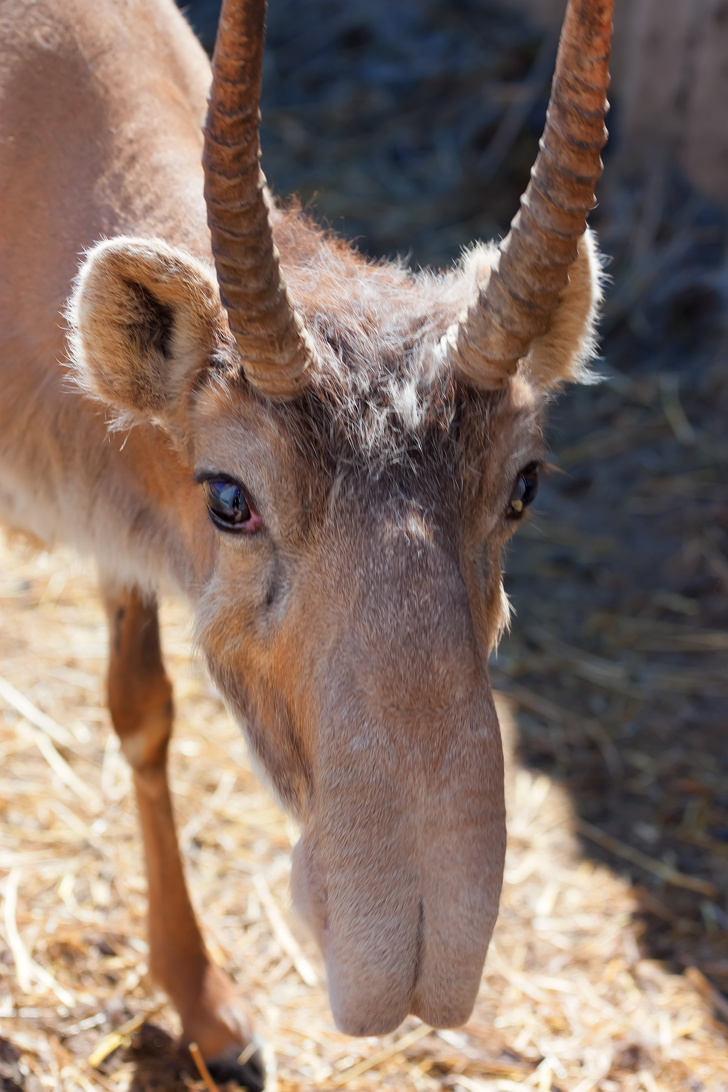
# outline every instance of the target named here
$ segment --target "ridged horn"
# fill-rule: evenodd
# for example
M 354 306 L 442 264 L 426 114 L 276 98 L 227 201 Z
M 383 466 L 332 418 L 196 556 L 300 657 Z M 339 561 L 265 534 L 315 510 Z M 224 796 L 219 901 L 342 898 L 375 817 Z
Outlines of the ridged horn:
M 446 342 L 454 366 L 469 383 L 484 390 L 502 387 L 528 352 L 535 338 L 548 332 L 586 227 L 587 214 L 595 205 L 595 186 L 602 173 L 601 151 L 608 137 L 604 122 L 608 107 L 609 62 L 614 0 L 569 0 L 562 28 L 545 129 L 530 180 L 508 234 L 502 244 L 489 280 L 462 320 L 447 331 Z
M 204 138 L 205 199 L 220 292 L 248 381 L 263 394 L 274 399 L 292 398 L 305 387 L 307 370 L 316 354 L 289 296 L 273 238 L 264 177 L 260 167 L 259 113 L 266 6 L 265 0 L 224 0 L 213 58 L 213 73 Z

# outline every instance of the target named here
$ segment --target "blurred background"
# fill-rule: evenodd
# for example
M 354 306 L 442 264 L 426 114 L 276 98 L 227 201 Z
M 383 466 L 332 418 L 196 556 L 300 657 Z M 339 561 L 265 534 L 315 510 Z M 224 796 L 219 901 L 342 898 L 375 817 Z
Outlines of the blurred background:
M 599 384 L 569 392 L 552 407 L 549 428 L 555 471 L 542 488 L 535 516 L 520 532 L 507 558 L 507 586 L 517 617 L 492 666 L 495 683 L 516 704 L 521 758 L 564 782 L 574 803 L 585 850 L 629 874 L 643 896 L 645 949 L 676 968 L 696 964 L 728 995 L 728 731 L 728 361 L 728 6 L 713 0 L 617 0 L 610 141 L 594 224 L 608 260 Z M 538 151 L 564 0 L 270 0 L 262 108 L 263 167 L 278 196 L 296 193 L 313 213 L 372 257 L 406 255 L 414 266 L 448 264 L 472 240 L 505 233 Z M 195 0 L 184 9 L 209 50 L 218 14 L 215 0 Z M 665 867 L 698 883 L 664 883 Z

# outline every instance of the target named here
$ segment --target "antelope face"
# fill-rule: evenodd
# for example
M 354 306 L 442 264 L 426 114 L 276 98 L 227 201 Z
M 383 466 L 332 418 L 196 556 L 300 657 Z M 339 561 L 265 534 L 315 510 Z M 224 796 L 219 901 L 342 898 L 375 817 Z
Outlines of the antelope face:
M 132 418 L 155 422 L 170 434 L 197 485 L 167 498 L 171 511 L 196 505 L 197 629 L 213 675 L 248 734 L 253 753 L 303 830 L 294 857 L 293 894 L 325 954 L 333 1013 L 342 1030 L 363 1035 L 391 1031 L 409 1012 L 438 1027 L 462 1023 L 472 1008 L 498 906 L 505 844 L 502 755 L 485 660 L 507 618 L 500 575 L 500 550 L 533 494 L 542 453 L 538 416 L 548 392 L 579 373 L 590 352 L 599 287 L 595 248 L 584 223 L 600 168 L 610 0 L 569 4 L 555 80 L 558 90 L 522 211 L 499 251 L 480 247 L 447 278 L 411 277 L 395 267 L 371 267 L 291 213 L 271 213 L 257 167 L 257 93 L 262 45 L 263 4 L 245 6 L 245 34 L 235 29 L 236 3 L 228 3 L 218 44 L 206 139 L 206 193 L 219 288 L 209 268 L 156 240 L 122 239 L 100 244 L 87 259 L 70 310 L 76 371 L 85 388 Z M 248 78 L 238 85 L 233 74 L 242 66 Z
M 486 667 L 487 655 L 506 618 L 498 555 L 514 524 L 543 452 L 531 394 L 526 384 L 488 398 L 450 390 L 447 423 L 424 418 L 403 452 L 401 435 L 395 437 L 390 465 L 380 449 L 354 452 L 356 419 L 344 420 L 319 396 L 278 411 L 216 387 L 198 398 L 194 434 L 207 437 L 195 459 L 217 534 L 216 566 L 198 608 L 198 634 L 212 673 L 246 730 L 252 751 L 303 829 L 294 857 L 293 896 L 325 954 L 333 1013 L 341 1029 L 358 1036 L 392 1031 L 409 1012 L 438 1027 L 461 1024 L 471 1012 L 498 906 L 505 846 L 502 753 Z
M 505 845 L 502 753 L 486 660 L 507 619 L 500 569 L 500 551 L 534 492 L 537 468 L 544 458 L 539 423 L 540 395 L 525 376 L 515 376 L 499 391 L 477 392 L 457 379 L 441 351 L 441 337 L 476 287 L 472 272 L 456 274 L 451 285 L 425 278 L 413 284 L 410 319 L 397 310 L 365 340 L 347 341 L 344 300 L 335 339 L 325 331 L 314 342 L 319 362 L 305 390 L 286 402 L 260 396 L 243 371 L 209 272 L 181 252 L 145 241 L 117 240 L 99 245 L 82 272 L 76 306 L 76 356 L 92 389 L 134 417 L 157 419 L 170 432 L 190 470 L 206 567 L 196 605 L 198 638 L 213 676 L 247 734 L 252 752 L 285 806 L 301 821 L 302 835 L 294 855 L 293 892 L 325 955 L 333 1013 L 340 1028 L 358 1036 L 391 1031 L 411 1012 L 437 1027 L 461 1024 L 472 1009 L 498 906 Z M 408 351 L 395 353 L 387 321 L 396 324 Z M 172 504 L 191 504 L 188 490 Z

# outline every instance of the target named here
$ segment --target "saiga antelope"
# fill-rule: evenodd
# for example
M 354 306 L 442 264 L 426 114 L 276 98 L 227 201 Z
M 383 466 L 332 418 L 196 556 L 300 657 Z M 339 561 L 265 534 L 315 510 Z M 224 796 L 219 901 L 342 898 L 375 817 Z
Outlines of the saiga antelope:
M 170 0 L 5 0 L 0 8 L 0 239 L 0 512 L 5 522 L 45 542 L 70 542 L 97 563 L 110 626 L 109 708 L 134 778 L 146 852 L 151 969 L 180 1011 L 186 1041 L 196 1040 L 210 1063 L 233 1065 L 252 1035 L 238 989 L 209 959 L 188 898 L 176 843 L 165 764 L 173 707 L 159 647 L 155 594 L 170 585 L 190 599 L 210 673 L 246 733 L 252 753 L 303 831 L 293 859 L 293 896 L 323 950 L 335 1022 L 355 1036 L 389 1032 L 410 1012 L 436 1027 L 461 1024 L 471 1013 L 498 905 L 505 843 L 502 755 L 486 660 L 508 617 L 498 557 L 535 492 L 543 451 L 540 413 L 551 392 L 582 375 L 591 354 L 600 283 L 595 245 L 585 223 L 601 168 L 613 0 L 571 0 L 565 19 L 546 129 L 522 207 L 500 247 L 477 245 L 447 274 L 415 274 L 395 264 L 371 264 L 294 209 L 275 206 L 260 173 L 258 123 L 264 0 L 226 0 L 221 21 L 203 146 L 210 66 Z M 262 1084 L 255 1056 L 236 1075 L 253 1088 Z

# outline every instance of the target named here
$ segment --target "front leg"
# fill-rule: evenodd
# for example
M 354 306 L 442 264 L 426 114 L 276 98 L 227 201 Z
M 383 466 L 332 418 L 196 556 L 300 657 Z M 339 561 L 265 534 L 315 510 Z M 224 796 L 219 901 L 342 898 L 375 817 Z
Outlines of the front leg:
M 197 1042 L 209 1066 L 220 1079 L 236 1078 L 253 1092 L 263 1089 L 263 1068 L 257 1051 L 241 1067 L 236 1060 L 247 1049 L 252 1034 L 246 1008 L 230 978 L 209 958 L 190 900 L 179 852 L 167 774 L 167 751 L 173 723 L 172 689 L 162 664 L 156 603 L 144 599 L 138 590 L 104 587 L 104 597 L 110 632 L 110 654 L 108 678 L 108 702 L 113 724 L 132 770 L 144 843 L 149 902 L 150 973 L 174 1002 L 182 1020 L 184 1043 Z

